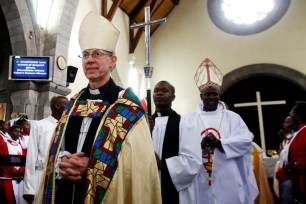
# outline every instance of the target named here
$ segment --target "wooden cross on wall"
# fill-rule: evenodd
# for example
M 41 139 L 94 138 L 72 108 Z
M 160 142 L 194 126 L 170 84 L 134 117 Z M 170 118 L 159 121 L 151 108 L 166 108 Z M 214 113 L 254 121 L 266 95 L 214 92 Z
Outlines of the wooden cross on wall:
M 234 104 L 234 107 L 244 107 L 257 106 L 258 117 L 259 123 L 260 137 L 261 145 L 260 145 L 263 150 L 264 154 L 266 154 L 265 136 L 264 129 L 263 117 L 262 110 L 262 106 L 267 105 L 279 105 L 286 104 L 286 102 L 285 100 L 275 101 L 261 101 L 261 98 L 260 93 L 258 90 L 256 93 L 256 102 L 240 103 Z

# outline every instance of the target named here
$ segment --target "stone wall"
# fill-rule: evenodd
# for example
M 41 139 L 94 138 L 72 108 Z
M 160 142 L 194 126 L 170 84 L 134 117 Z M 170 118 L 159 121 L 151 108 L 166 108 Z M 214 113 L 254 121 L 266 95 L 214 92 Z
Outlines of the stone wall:
M 1 53 L 0 62 L 0 103 L 7 103 L 6 120 L 10 119 L 11 112 L 18 112 L 27 114 L 30 119 L 40 119 L 45 117 L 50 114 L 49 102 L 53 96 L 60 95 L 68 95 L 71 91 L 66 86 L 67 69 L 59 69 L 56 62 L 57 56 L 64 56 L 67 60 L 70 36 L 76 9 L 78 4 L 78 0 L 54 0 L 52 6 L 49 10 L 49 20 L 47 26 L 44 28 L 37 24 L 35 10 L 38 0 L 0 0 L 1 11 L 0 18 L 0 29 L 1 27 L 0 42 Z M 10 55 L 33 56 L 53 56 L 53 78 L 51 82 L 21 81 L 16 81 L 8 80 L 9 58 Z

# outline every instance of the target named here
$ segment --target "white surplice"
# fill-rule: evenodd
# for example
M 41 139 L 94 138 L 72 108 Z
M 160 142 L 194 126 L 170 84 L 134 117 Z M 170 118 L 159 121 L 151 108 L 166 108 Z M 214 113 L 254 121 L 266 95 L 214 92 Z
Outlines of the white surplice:
M 202 163 L 201 158 L 201 149 L 197 138 L 195 133 L 195 129 L 193 125 L 187 124 L 185 123 L 185 119 L 186 118 L 182 117 L 180 122 L 179 145 L 179 155 L 166 159 L 166 163 L 172 180 L 176 188 L 179 193 L 179 198 L 180 204 L 195 204 L 196 200 L 192 184 L 200 169 Z
M 39 189 L 38 190 L 40 183 L 42 174 L 46 155 L 48 150 L 49 150 L 49 146 L 52 136 L 57 124 L 57 120 L 50 115 L 48 117 L 38 121 L 35 121 L 31 126 L 27 154 L 25 173 L 24 180 L 24 190 L 23 194 L 27 194 L 36 195 Z M 34 202 L 35 204 L 35 199 Z
M 156 117 L 154 123 L 154 127 L 152 131 L 152 138 L 154 147 L 154 151 L 156 152 L 160 159 L 162 159 L 162 154 L 163 146 L 165 135 L 167 125 L 169 117 L 170 116 L 158 116 L 160 117 Z
M 165 135 L 166 128 L 169 116 L 162 116 L 164 117 L 159 116 L 161 117 L 156 117 L 154 123 L 154 127 L 152 133 L 152 137 L 154 149 L 155 153 L 158 155 L 159 159 L 162 159 L 162 155 L 164 139 Z M 159 168 L 159 174 L 161 177 L 161 171 Z
M 11 155 L 23 155 L 23 152 L 22 147 L 19 141 L 20 140 L 13 140 L 12 138 L 8 138 L 6 144 L 7 144 L 8 154 Z M 17 180 L 12 180 L 12 185 L 16 204 L 22 204 L 24 203 L 22 191 L 23 191 L 23 184 L 24 186 L 22 179 L 19 183 Z M 20 169 L 20 166 L 14 166 L 15 169 L 18 170 Z
M 195 142 L 186 141 L 193 149 L 197 154 L 197 158 L 201 159 L 200 171 L 193 180 L 191 184 L 185 186 L 179 183 L 175 183 L 178 190 L 181 190 L 180 197 L 181 204 L 201 204 L 205 203 L 210 204 L 249 204 L 253 203 L 258 194 L 258 190 L 251 162 L 252 144 L 253 135 L 248 129 L 246 125 L 239 115 L 227 109 L 220 103 L 216 111 L 207 112 L 203 111 L 203 104 L 200 104 L 195 111 L 186 116 L 182 130 L 182 138 L 188 138 L 190 140 L 196 138 Z M 212 184 L 208 186 L 208 174 L 204 168 L 204 164 L 208 160 L 202 157 L 202 153 L 200 145 L 206 132 L 212 132 L 217 138 L 219 132 L 220 139 L 224 152 L 220 151 L 219 149 L 215 148 L 213 159 Z M 198 172 L 197 166 L 191 166 L 187 163 L 185 166 L 177 167 L 177 171 Z M 179 173 L 175 171 L 170 172 L 172 179 L 182 180 Z M 180 149 L 180 155 L 191 155 L 190 146 L 185 152 Z M 194 133 L 196 137 L 192 137 Z

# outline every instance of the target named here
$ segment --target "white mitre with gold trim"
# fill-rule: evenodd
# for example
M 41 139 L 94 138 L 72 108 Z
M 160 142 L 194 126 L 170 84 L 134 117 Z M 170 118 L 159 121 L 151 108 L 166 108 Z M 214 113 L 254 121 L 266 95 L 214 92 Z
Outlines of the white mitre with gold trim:
M 79 30 L 79 42 L 81 50 L 83 51 L 87 49 L 101 49 L 106 51 L 113 52 L 115 51 L 120 32 L 119 31 L 109 20 L 97 13 L 93 11 L 90 11 L 85 17 L 81 23 Z

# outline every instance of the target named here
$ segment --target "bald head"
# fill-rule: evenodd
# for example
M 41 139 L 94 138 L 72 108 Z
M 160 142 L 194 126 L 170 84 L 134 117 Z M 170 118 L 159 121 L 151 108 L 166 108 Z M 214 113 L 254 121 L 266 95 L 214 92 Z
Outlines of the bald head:
M 56 96 L 52 98 L 50 102 L 50 106 L 52 114 L 52 116 L 58 120 L 61 116 L 63 112 L 64 108 L 68 102 L 68 99 L 64 96 Z

